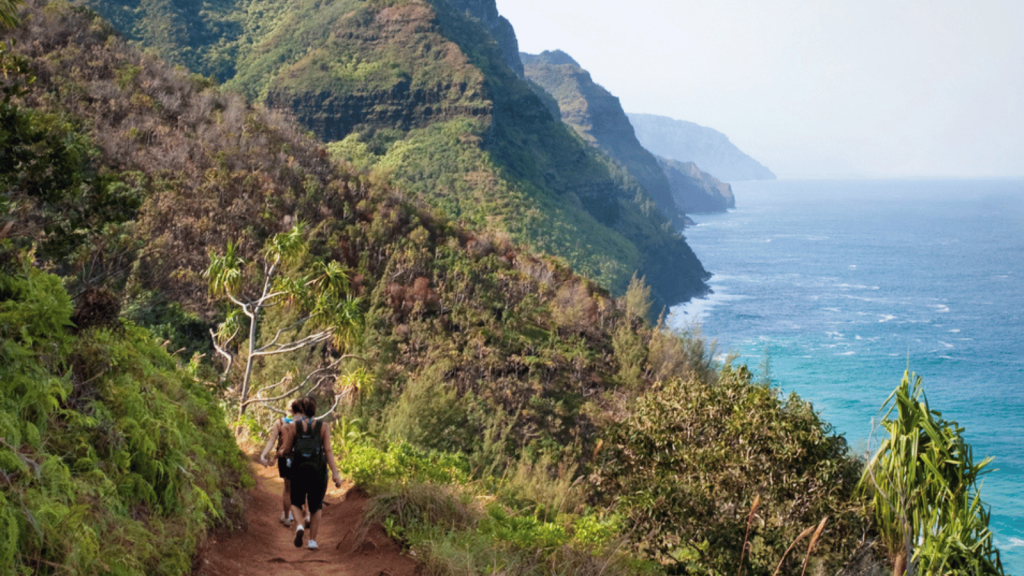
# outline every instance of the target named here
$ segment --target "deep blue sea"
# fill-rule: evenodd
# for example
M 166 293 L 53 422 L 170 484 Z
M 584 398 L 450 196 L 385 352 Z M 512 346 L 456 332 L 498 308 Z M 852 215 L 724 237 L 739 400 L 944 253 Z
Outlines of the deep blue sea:
M 692 216 L 697 223 L 683 234 L 712 277 L 713 295 L 672 309 L 670 325 L 683 328 L 697 319 L 705 336 L 717 339 L 719 353 L 735 352 L 756 373 L 767 352 L 773 384 L 806 398 L 862 454 L 868 449 L 873 419 L 907 367 L 921 376 L 931 408 L 962 424 L 976 460 L 994 455 L 993 472 L 984 477 L 981 497 L 991 508 L 991 523 L 1007 574 L 1024 574 L 1024 180 L 836 181 L 790 180 L 733 184 L 737 208 L 725 214 Z

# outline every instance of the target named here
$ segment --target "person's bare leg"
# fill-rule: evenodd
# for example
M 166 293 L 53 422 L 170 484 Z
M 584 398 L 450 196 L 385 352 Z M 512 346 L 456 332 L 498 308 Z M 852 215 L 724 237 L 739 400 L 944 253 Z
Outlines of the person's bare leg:
M 309 532 L 309 539 L 315 541 L 316 539 L 321 518 L 322 508 L 311 516 L 311 524 Z
M 304 528 L 303 522 L 299 520 L 296 527 L 296 533 L 294 543 L 296 547 L 301 547 Z M 292 505 L 291 508 L 294 517 L 301 520 L 302 509 L 299 507 Z
M 284 486 L 282 496 L 282 512 L 286 515 L 290 512 L 291 508 L 291 502 L 290 498 L 291 490 L 291 484 L 290 479 L 286 478 L 284 480 Z

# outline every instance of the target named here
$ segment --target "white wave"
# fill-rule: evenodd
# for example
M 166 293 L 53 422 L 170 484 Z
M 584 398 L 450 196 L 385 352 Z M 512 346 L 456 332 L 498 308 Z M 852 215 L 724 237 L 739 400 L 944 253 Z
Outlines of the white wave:
M 668 326 L 673 329 L 685 329 L 695 322 L 701 322 L 709 312 L 718 306 L 729 302 L 744 299 L 745 295 L 728 294 L 718 287 L 712 286 L 714 293 L 704 298 L 694 298 L 688 302 L 671 307 L 667 322 Z
M 1024 546 L 1024 539 L 1016 537 L 1010 537 L 1008 544 L 1001 545 L 1000 548 L 1013 548 L 1020 547 Z
M 850 264 L 852 265 L 848 265 L 848 269 L 851 270 L 855 270 L 857 269 L 857 265 L 855 264 Z
M 839 353 L 836 355 L 843 356 L 849 356 L 854 355 L 857 353 L 854 351 L 849 351 L 845 352 Z
M 883 323 L 888 322 L 895 320 L 896 316 L 889 314 L 885 314 L 887 315 L 883 315 L 879 321 L 879 323 Z
M 950 310 L 947 305 L 943 304 L 936 304 L 930 306 L 935 309 L 936 312 L 941 313 L 946 313 L 950 312 Z
M 938 343 L 948 349 L 949 349 L 956 347 L 952 344 L 942 341 L 938 341 Z
M 836 285 L 839 288 L 847 289 L 866 290 L 880 290 L 879 286 L 870 286 L 858 284 L 850 284 L 844 283 Z
M 950 329 L 949 332 L 955 334 L 957 334 L 961 332 L 961 330 L 959 329 Z

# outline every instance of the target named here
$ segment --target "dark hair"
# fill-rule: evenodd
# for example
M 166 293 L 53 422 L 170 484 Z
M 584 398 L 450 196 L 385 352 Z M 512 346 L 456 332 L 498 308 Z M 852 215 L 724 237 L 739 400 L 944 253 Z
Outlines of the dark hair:
M 300 400 L 302 403 L 302 410 L 305 415 L 311 418 L 316 415 L 317 407 L 316 400 L 312 397 L 308 396 Z
M 292 413 L 304 413 L 303 406 L 303 399 L 296 399 L 292 401 L 290 406 Z

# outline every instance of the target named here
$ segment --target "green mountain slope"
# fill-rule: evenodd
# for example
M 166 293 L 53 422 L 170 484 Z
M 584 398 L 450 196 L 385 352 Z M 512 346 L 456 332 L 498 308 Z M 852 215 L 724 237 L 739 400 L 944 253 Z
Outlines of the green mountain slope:
M 663 213 L 678 227 L 683 227 L 685 215 L 673 198 L 668 181 L 655 156 L 641 146 L 617 98 L 592 80 L 591 75 L 566 53 L 557 51 L 546 51 L 539 55 L 521 54 L 527 79 L 535 83 L 557 100 L 561 119 L 575 130 L 584 140 L 598 148 L 620 163 L 649 193 Z
M 105 0 L 89 0 L 84 4 L 112 17 L 132 37 L 176 62 L 201 61 L 197 71 L 225 79 L 225 87 L 293 112 L 298 120 L 332 145 L 331 151 L 387 178 L 397 188 L 413 192 L 453 218 L 503 231 L 536 249 L 565 258 L 573 267 L 620 294 L 636 271 L 652 286 L 657 310 L 706 291 L 706 272 L 684 241 L 658 211 L 641 185 L 621 168 L 582 141 L 551 114 L 529 86 L 509 68 L 501 49 L 480 22 L 443 0 L 432 3 L 409 0 L 340 0 L 333 2 L 237 1 L 230 10 L 220 3 L 203 10 L 173 10 L 156 0 L 126 16 L 123 5 Z M 222 37 L 157 35 L 154 31 L 184 27 L 208 30 L 225 21 Z M 218 63 L 222 54 L 234 55 L 234 75 Z

